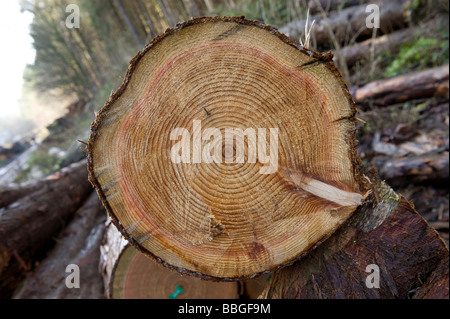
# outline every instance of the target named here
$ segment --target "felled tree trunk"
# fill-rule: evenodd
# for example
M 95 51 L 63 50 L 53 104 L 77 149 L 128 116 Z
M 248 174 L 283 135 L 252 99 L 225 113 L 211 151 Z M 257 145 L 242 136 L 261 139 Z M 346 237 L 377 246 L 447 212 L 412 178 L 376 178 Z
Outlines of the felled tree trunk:
M 353 95 L 357 104 L 363 106 L 373 105 L 380 106 L 386 106 L 415 99 L 429 98 L 434 96 L 443 99 L 448 99 L 449 93 L 449 65 L 445 65 L 422 71 L 419 71 L 391 78 L 373 81 L 360 88 L 356 89 Z
M 8 297 L 12 292 L 23 275 L 33 267 L 34 263 L 55 241 L 51 238 L 57 235 L 92 190 L 87 180 L 87 174 L 85 160 L 68 167 L 53 175 L 37 183 L 14 189 L 8 188 L 2 200 L 3 206 L 0 212 L 0 297 Z
M 44 180 L 34 181 L 28 182 L 21 184 L 11 184 L 5 185 L 0 187 L 0 208 L 4 208 L 23 197 L 25 197 L 39 189 L 49 187 L 47 186 L 53 182 L 49 179 Z
M 106 294 L 107 298 L 120 299 L 233 299 L 238 298 L 238 284 L 235 282 L 229 282 L 223 283 L 207 281 L 188 276 L 183 276 L 173 270 L 168 269 L 147 257 L 125 241 L 115 227 L 110 222 L 106 230 L 104 242 L 101 251 L 100 267 L 103 275 Z
M 348 66 L 354 65 L 357 61 L 368 60 L 372 49 L 375 57 L 384 51 L 395 52 L 401 47 L 401 45 L 413 39 L 415 34 L 420 28 L 406 28 L 398 31 L 383 35 L 374 39 L 368 39 L 362 42 L 349 46 L 343 47 L 339 52 L 343 57 Z
M 214 18 L 194 19 L 179 25 L 151 42 L 132 61 L 123 84 L 100 111 L 93 125 L 88 145 L 90 180 L 96 188 L 114 223 L 125 237 L 139 250 L 170 268 L 204 278 L 227 280 L 240 280 L 252 278 L 257 274 L 276 269 L 300 256 L 332 234 L 363 201 L 369 191 L 367 181 L 360 172 L 355 139 L 356 107 L 336 67 L 331 63 L 332 55 L 306 50 L 273 28 L 262 23 L 241 18 Z
M 423 295 L 446 295 L 422 284 L 429 279 L 446 285 L 436 266 L 448 259 L 448 250 L 439 237 L 414 210 L 410 203 L 379 181 L 375 174 L 364 171 L 356 153 L 356 107 L 336 67 L 331 63 L 332 55 L 318 53 L 305 49 L 271 27 L 241 18 L 196 18 L 178 25 L 150 43 L 132 60 L 123 84 L 99 112 L 92 126 L 88 147 L 89 176 L 114 224 L 131 245 L 128 249 L 118 240 L 104 246 L 103 268 L 110 297 L 133 297 L 148 293 L 149 289 L 142 291 L 135 274 L 151 268 L 147 263 L 156 261 L 183 274 L 218 280 L 243 280 L 283 268 L 272 280 L 264 296 L 287 298 L 298 297 L 387 298 L 412 296 L 411 291 L 423 286 Z M 368 265 L 380 268 L 382 277 L 380 290 L 366 288 L 363 275 Z M 182 285 L 171 282 L 145 296 L 181 296 Z M 149 275 L 147 287 L 156 287 L 155 278 Z M 258 128 L 258 136 L 252 134 L 252 128 Z M 300 263 L 283 269 L 299 259 Z
M 326 12 L 338 10 L 336 9 L 342 9 L 361 4 L 361 0 L 309 0 L 308 3 L 308 8 L 310 9 L 310 13 L 314 14 L 315 13 L 320 13 L 321 11 L 322 10 Z
M 370 36 L 374 30 L 366 27 L 366 18 L 370 14 L 366 12 L 367 3 L 362 5 L 350 7 L 336 12 L 331 13 L 324 19 L 321 15 L 314 15 L 309 17 L 309 21 L 315 20 L 314 27 L 311 32 L 311 37 L 313 42 L 320 46 L 336 41 L 342 44 L 348 43 L 353 37 Z M 406 25 L 405 20 L 405 5 L 408 1 L 392 1 L 384 0 L 375 3 L 379 5 L 380 15 L 380 31 L 383 33 L 389 33 L 393 30 L 402 28 Z M 304 35 L 304 31 L 307 18 L 294 21 L 280 28 L 280 32 L 284 33 L 293 39 L 297 39 Z M 330 30 L 333 34 L 334 40 L 330 34 Z
M 14 294 L 12 298 L 21 299 L 29 299 L 33 298 L 40 299 L 98 299 L 104 297 L 103 279 L 98 268 L 98 263 L 100 256 L 100 248 L 103 238 L 106 213 L 96 193 L 94 191 L 83 205 L 77 211 L 74 217 L 58 237 L 55 246 L 42 261 L 37 268 L 27 275 L 19 288 Z M 77 265 L 79 270 L 79 288 L 71 288 L 66 285 L 66 280 L 73 270 L 66 272 L 66 267 L 70 265 Z
M 264 298 L 381 298 L 448 298 L 448 264 L 449 254 L 448 249 L 435 230 L 414 210 L 414 206 L 403 197 L 395 193 L 389 186 L 373 177 L 373 193 L 365 204 L 359 208 L 341 229 L 309 255 L 290 266 L 274 274 L 269 286 L 260 297 Z
M 449 178 L 449 153 L 445 151 L 441 153 L 428 154 L 395 158 L 379 157 L 376 158 L 371 162 L 378 167 L 380 175 L 384 179 L 389 181 L 390 185 L 394 186 L 405 185 L 407 182 L 412 183 L 443 181 Z

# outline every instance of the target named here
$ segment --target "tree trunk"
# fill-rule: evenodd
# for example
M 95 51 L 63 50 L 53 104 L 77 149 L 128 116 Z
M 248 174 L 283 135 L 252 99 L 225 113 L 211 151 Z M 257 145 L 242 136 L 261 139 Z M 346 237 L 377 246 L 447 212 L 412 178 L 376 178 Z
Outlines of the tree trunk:
M 120 13 L 120 15 L 124 20 L 137 45 L 139 48 L 143 48 L 143 44 L 137 32 L 134 27 L 133 23 L 132 22 L 120 1 L 121 0 L 113 0 L 113 2 L 117 9 Z
M 339 53 L 344 57 L 344 59 L 348 66 L 353 66 L 356 62 L 369 59 L 369 53 L 373 48 L 374 52 L 374 55 L 377 56 L 384 51 L 394 52 L 398 51 L 402 44 L 412 40 L 415 38 L 415 34 L 420 28 L 407 28 L 391 33 L 383 35 L 374 39 L 369 39 L 359 43 L 350 46 L 346 46 L 341 49 Z
M 379 172 L 381 177 L 389 182 L 393 186 L 405 185 L 407 183 L 413 183 L 443 181 L 449 178 L 449 155 L 448 151 L 443 151 L 445 152 L 393 158 L 381 157 L 377 157 L 372 160 L 372 164 L 379 168 Z
M 185 5 L 186 10 L 190 16 L 191 17 L 200 17 L 201 15 L 199 10 L 194 0 L 182 0 L 184 7 Z
M 346 8 L 341 11 L 330 13 L 325 19 L 320 15 L 314 15 L 309 17 L 309 21 L 315 20 L 314 26 L 311 32 L 312 43 L 316 43 L 318 46 L 327 45 L 328 43 L 332 44 L 334 40 L 341 44 L 346 44 L 350 43 L 358 37 L 372 35 L 372 29 L 366 27 L 366 18 L 370 14 L 366 12 L 367 3 L 362 5 Z M 380 31 L 383 33 L 389 33 L 393 30 L 405 27 L 406 26 L 404 15 L 406 1 L 393 1 L 384 0 L 375 3 L 379 5 L 380 13 Z M 280 32 L 286 34 L 293 39 L 297 39 L 304 36 L 304 31 L 307 18 L 294 21 L 280 28 Z M 335 39 L 331 38 L 329 32 L 331 29 Z
M 308 7 L 310 11 L 311 14 L 320 13 L 321 11 L 322 10 L 326 12 L 338 10 L 336 9 L 343 9 L 361 4 L 361 0 L 309 0 L 308 3 Z
M 8 184 L 4 186 L 0 186 L 0 209 L 6 207 L 19 199 L 28 195 L 43 187 L 48 189 L 47 185 L 53 182 L 51 179 L 46 179 L 42 180 L 26 182 L 21 184 Z
M 276 269 L 300 256 L 332 234 L 363 201 L 369 191 L 367 180 L 360 174 L 355 141 L 356 107 L 337 69 L 330 61 L 333 56 L 305 50 L 271 27 L 241 18 L 214 18 L 195 18 L 158 37 L 133 59 L 123 84 L 97 116 L 88 145 L 90 180 L 96 188 L 114 223 L 131 243 L 145 254 L 180 272 L 208 278 L 242 280 L 263 272 Z M 175 127 L 183 133 L 181 141 L 173 141 Z M 230 134 L 230 128 L 237 138 L 222 138 L 223 133 Z M 190 143 L 190 132 L 193 132 L 192 155 Z M 203 131 L 203 140 L 199 137 L 203 127 L 211 132 Z
M 32 298 L 43 299 L 88 299 L 86 298 L 97 299 L 104 297 L 103 280 L 98 268 L 98 263 L 100 256 L 100 246 L 103 239 L 104 226 L 106 218 L 106 213 L 96 193 L 94 191 L 83 205 L 78 209 L 73 219 L 57 238 L 55 246 L 33 272 L 27 275 L 23 283 L 12 297 L 19 299 L 28 299 Z M 68 288 L 65 283 L 70 272 L 66 272 L 66 267 L 73 264 L 79 266 L 80 282 L 79 288 Z
M 128 244 L 114 226 L 110 223 L 108 224 L 103 245 L 101 251 L 100 267 L 104 277 L 105 290 L 108 298 L 119 299 L 216 299 L 233 299 L 238 298 L 238 284 L 234 282 L 222 283 L 207 281 L 188 276 L 183 276 L 175 271 L 166 268 L 142 254 L 132 246 Z
M 402 103 L 414 99 L 421 99 L 434 97 L 442 99 L 448 99 L 449 93 L 449 65 L 445 65 L 422 71 L 419 71 L 387 79 L 376 80 L 367 84 L 360 88 L 356 89 L 353 95 L 356 103 L 364 107 L 372 105 L 381 106 L 386 106 L 398 103 Z
M 92 189 L 87 180 L 86 164 L 84 160 L 66 168 L 55 174 L 41 181 L 38 188 L 33 183 L 21 189 L 20 185 L 14 192 L 19 199 L 3 207 L 0 212 L 0 298 L 9 296 L 24 273 L 32 268 L 34 264 L 53 243 L 52 236 L 56 236 L 91 191 Z M 24 194 L 20 194 L 22 190 L 30 190 Z M 11 201 L 11 197 L 6 202 Z
M 274 274 L 269 286 L 261 296 L 265 298 L 323 298 L 327 299 L 336 298 L 448 298 L 448 249 L 435 230 L 428 226 L 425 220 L 414 210 L 413 205 L 404 198 L 398 195 L 384 183 L 377 181 L 372 194 L 366 204 L 360 207 L 344 226 L 325 242 L 304 258 Z
M 170 6 L 168 2 L 167 4 L 167 0 L 158 0 L 159 5 L 170 27 L 174 27 L 175 25 L 178 21 L 173 11 L 172 11 Z

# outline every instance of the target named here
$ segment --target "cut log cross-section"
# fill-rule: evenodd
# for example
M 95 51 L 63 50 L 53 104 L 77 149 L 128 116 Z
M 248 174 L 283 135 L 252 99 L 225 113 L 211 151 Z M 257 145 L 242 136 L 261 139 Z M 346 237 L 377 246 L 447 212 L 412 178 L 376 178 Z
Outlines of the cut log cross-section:
M 234 299 L 238 298 L 238 283 L 234 282 L 215 282 L 203 280 L 189 276 L 183 276 L 176 272 L 166 268 L 147 257 L 125 241 L 117 230 L 113 225 L 109 224 L 106 228 L 104 243 L 101 247 L 100 267 L 103 273 L 106 295 L 109 298 L 120 299 Z
M 88 164 L 90 178 L 114 223 L 128 241 L 143 253 L 180 272 L 208 278 L 240 280 L 278 268 L 292 261 L 331 235 L 354 211 L 364 200 L 368 192 L 365 179 L 359 170 L 360 163 L 356 153 L 355 133 L 356 109 L 350 94 L 337 69 L 332 63 L 332 54 L 321 54 L 307 50 L 274 29 L 259 22 L 238 18 L 196 18 L 178 25 L 152 41 L 132 60 L 123 84 L 113 95 L 98 114 L 92 126 L 88 147 Z M 173 149 L 181 144 L 181 153 L 175 152 L 182 162 L 173 161 Z M 227 139 L 227 131 L 232 129 L 236 138 Z

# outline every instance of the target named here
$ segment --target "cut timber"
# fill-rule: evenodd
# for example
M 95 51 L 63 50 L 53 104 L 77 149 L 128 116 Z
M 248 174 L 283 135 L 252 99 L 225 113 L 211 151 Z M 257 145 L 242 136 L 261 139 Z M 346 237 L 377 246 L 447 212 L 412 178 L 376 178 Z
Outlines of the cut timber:
M 314 14 L 315 13 L 320 13 L 321 11 L 322 10 L 326 12 L 330 11 L 334 11 L 338 9 L 342 9 L 361 4 L 361 0 L 309 0 L 308 3 L 308 8 L 310 9 L 310 13 Z
M 40 180 L 22 183 L 23 184 L 9 184 L 0 186 L 0 209 L 6 207 L 16 201 L 23 197 L 25 197 L 35 191 L 42 188 L 47 188 L 52 182 L 52 180 L 44 179 L 46 180 Z
M 101 268 L 104 275 L 105 289 L 109 298 L 120 299 L 234 299 L 238 298 L 238 284 L 235 282 L 213 282 L 203 280 L 189 276 L 182 276 L 178 272 L 166 268 L 142 254 L 132 246 L 126 243 L 119 232 L 109 223 L 105 237 L 104 244 L 101 248 Z
M 383 35 L 374 39 L 368 39 L 362 42 L 350 46 L 346 46 L 341 49 L 339 53 L 343 56 L 345 61 L 348 66 L 352 66 L 357 62 L 363 60 L 368 60 L 372 49 L 374 56 L 377 56 L 384 51 L 394 52 L 398 51 L 403 44 L 414 39 L 419 27 L 415 28 L 410 28 L 404 29 L 391 33 Z
M 414 27 L 403 29 L 379 36 L 373 39 L 371 38 L 361 42 L 341 48 L 339 54 L 343 56 L 348 66 L 353 66 L 357 61 L 366 60 L 360 64 L 368 62 L 372 50 L 375 58 L 387 50 L 391 55 L 397 53 L 405 43 L 412 43 L 416 41 L 426 32 L 432 34 L 439 31 L 440 26 L 446 24 L 446 20 L 439 18 L 434 19 L 426 22 Z
M 141 252 L 176 270 L 205 278 L 230 279 L 244 279 L 278 268 L 295 259 L 332 234 L 363 201 L 367 192 L 366 181 L 359 172 L 360 162 L 356 154 L 355 127 L 355 105 L 336 67 L 330 62 L 332 55 L 308 51 L 273 28 L 260 22 L 236 18 L 196 18 L 178 25 L 150 43 L 132 60 L 123 84 L 99 112 L 92 126 L 88 147 L 88 166 L 90 178 L 114 223 L 125 237 Z M 227 129 L 248 129 L 271 129 L 270 138 L 260 137 L 258 161 L 252 160 L 257 143 L 251 134 L 240 138 L 244 149 L 243 162 L 236 163 L 239 147 L 230 139 L 223 141 L 220 135 Z M 193 135 L 193 146 L 186 147 L 193 158 L 190 162 L 173 163 L 170 150 L 181 142 L 171 140 L 171 133 L 177 128 Z M 214 146 L 214 162 L 195 162 L 199 152 Z M 200 139 L 199 121 L 203 130 L 217 128 L 220 137 Z M 271 166 L 260 157 L 267 147 L 276 160 Z M 271 133 L 277 128 L 277 136 Z M 223 161 L 231 156 L 230 162 Z
M 440 153 L 419 155 L 415 156 L 401 157 L 396 158 L 378 157 L 374 158 L 372 162 L 379 170 L 380 177 L 388 181 L 393 186 L 405 185 L 407 183 L 429 182 L 438 181 L 443 181 L 449 178 L 449 154 L 447 151 Z
M 371 178 L 374 182 L 373 194 L 369 196 L 367 203 L 359 208 L 346 223 L 325 242 L 304 258 L 274 274 L 269 286 L 261 296 L 268 298 L 297 298 L 301 299 L 318 298 L 405 298 L 417 297 L 448 298 L 448 266 L 449 252 L 441 238 L 414 209 L 412 204 L 397 194 L 389 187 L 375 178 Z M 374 274 L 375 265 L 379 270 L 379 288 L 369 288 L 365 282 L 374 283 L 374 277 L 368 277 Z
M 371 82 L 360 88 L 356 89 L 353 95 L 357 104 L 362 106 L 367 105 L 386 106 L 397 103 L 402 103 L 410 100 L 434 97 L 444 99 L 448 99 L 449 93 L 449 65 L 445 65 L 422 71 L 415 72 L 387 79 L 378 80 Z
M 449 299 L 449 258 L 447 258 L 442 260 L 428 278 L 426 282 L 416 290 L 414 292 L 413 299 Z
M 106 213 L 96 193 L 94 192 L 78 210 L 74 217 L 58 237 L 56 245 L 33 271 L 27 275 L 22 284 L 12 296 L 16 299 L 28 299 L 32 298 L 43 299 L 98 299 L 104 297 L 103 280 L 98 268 L 98 263 L 100 256 L 100 244 L 102 243 Z M 71 264 L 79 266 L 80 276 L 80 287 L 72 290 L 66 286 L 66 279 L 71 272 L 66 272 L 66 267 Z
M 92 192 L 92 188 L 87 179 L 85 160 L 65 168 L 41 181 L 40 188 L 31 187 L 34 191 L 24 195 L 19 199 L 0 209 L 0 297 L 7 297 L 12 293 L 23 274 L 31 269 L 35 261 L 54 243 L 53 239 L 73 215 L 88 195 Z
M 340 43 L 351 43 L 352 38 L 363 36 L 371 36 L 374 29 L 366 27 L 366 17 L 371 13 L 366 12 L 367 3 L 362 5 L 351 7 L 335 12 L 331 13 L 325 18 L 320 15 L 314 15 L 309 17 L 309 21 L 315 20 L 314 27 L 311 32 L 312 43 L 323 46 L 333 42 L 334 40 Z M 405 5 L 409 2 L 404 0 L 400 1 L 385 0 L 385 1 L 374 2 L 379 5 L 380 13 L 380 31 L 383 33 L 389 33 L 393 30 L 403 28 L 406 24 Z M 297 39 L 304 36 L 304 32 L 306 19 L 300 19 L 292 22 L 280 28 L 280 32 L 287 34 L 289 37 Z M 331 30 L 333 36 L 329 35 Z

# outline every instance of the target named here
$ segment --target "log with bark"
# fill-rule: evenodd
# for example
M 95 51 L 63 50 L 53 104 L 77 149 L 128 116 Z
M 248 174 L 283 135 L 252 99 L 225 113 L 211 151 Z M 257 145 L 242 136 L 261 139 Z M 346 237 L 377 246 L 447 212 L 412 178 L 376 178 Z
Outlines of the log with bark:
M 375 173 L 365 171 L 356 153 L 356 106 L 329 53 L 323 54 L 306 49 L 269 26 L 242 18 L 195 18 L 178 25 L 150 43 L 132 60 L 123 84 L 99 112 L 92 126 L 88 147 L 88 163 L 89 177 L 117 229 L 132 246 L 124 250 L 125 245 L 116 239 L 117 250 L 107 243 L 103 265 L 107 285 L 112 296 L 131 297 L 143 293 L 133 288 L 140 284 L 134 279 L 133 271 L 142 271 L 145 256 L 183 274 L 218 280 L 242 280 L 282 268 L 271 281 L 265 297 L 279 297 L 406 298 L 421 289 L 423 296 L 448 296 L 448 275 L 437 266 L 446 262 L 448 250 L 440 238 L 414 210 L 410 203 L 379 181 Z M 366 288 L 364 273 L 368 264 L 379 266 L 383 278 L 380 290 Z M 251 131 L 258 127 L 258 138 Z M 255 156 L 256 146 L 263 149 Z
M 57 235 L 70 219 L 87 196 L 91 193 L 92 189 L 88 182 L 85 161 L 81 161 L 66 168 L 42 180 L 22 186 L 4 188 L 0 195 L 2 206 L 0 210 L 0 298 L 9 297 L 24 274 L 34 266 L 35 261 L 42 257 L 46 250 L 54 244 L 52 237 Z
M 123 84 L 99 112 L 92 126 L 88 147 L 88 164 L 90 178 L 114 223 L 129 242 L 140 251 L 170 268 L 204 278 L 239 280 L 253 277 L 257 274 L 276 269 L 292 261 L 332 234 L 364 200 L 369 190 L 367 180 L 361 174 L 355 139 L 356 107 L 336 67 L 331 63 L 332 55 L 317 53 L 303 48 L 275 29 L 260 22 L 236 18 L 196 18 L 179 25 L 154 40 L 132 60 Z
M 101 249 L 100 268 L 103 274 L 106 297 L 116 299 L 234 299 L 238 298 L 238 284 L 235 282 L 213 282 L 203 280 L 189 276 L 182 276 L 178 272 L 166 268 L 142 254 L 135 248 L 127 243 L 115 227 L 109 221 Z
M 340 44 L 351 43 L 359 37 L 367 37 L 372 35 L 373 29 L 366 26 L 366 18 L 370 14 L 366 12 L 367 3 L 362 5 L 349 7 L 340 11 L 330 13 L 325 17 L 319 14 L 309 17 L 309 21 L 315 20 L 314 27 L 311 32 L 312 43 L 322 46 L 326 46 L 336 41 Z M 373 3 L 378 4 L 380 11 L 380 31 L 384 34 L 392 32 L 394 30 L 406 27 L 406 15 L 405 4 L 409 1 L 393 1 L 385 0 L 383 1 L 376 1 Z M 298 39 L 304 36 L 306 18 L 294 21 L 280 28 L 280 32 L 284 33 L 293 39 Z
M 381 141 L 381 135 L 379 132 L 375 133 L 372 142 L 372 150 L 376 155 L 371 158 L 371 164 L 375 166 L 379 172 L 380 177 L 388 182 L 392 186 L 401 186 L 413 183 L 428 183 L 443 182 L 449 178 L 448 129 L 448 125 L 436 122 L 433 126 L 431 130 L 424 127 L 419 131 L 420 123 L 416 123 L 413 128 L 407 125 L 398 125 L 395 131 L 388 134 L 392 141 Z M 437 128 L 440 124 L 443 128 Z
M 393 186 L 400 186 L 408 183 L 433 182 L 449 180 L 449 155 L 448 150 L 440 153 L 431 153 L 420 155 L 401 157 L 396 157 L 392 158 L 379 156 L 372 159 L 372 164 L 379 168 L 379 172 L 381 177 L 389 182 Z
M 310 11 L 310 13 L 314 14 L 315 13 L 320 13 L 322 10 L 326 12 L 333 11 L 340 9 L 344 9 L 349 7 L 356 6 L 361 4 L 361 0 L 309 0 L 308 3 L 308 7 Z
M 352 67 L 357 62 L 363 60 L 369 60 L 371 52 L 375 57 L 385 51 L 389 51 L 391 54 L 399 50 L 402 45 L 414 39 L 419 27 L 409 28 L 403 29 L 387 34 L 377 37 L 374 39 L 371 38 L 361 42 L 348 46 L 343 47 L 338 53 L 338 54 L 342 55 L 347 65 Z
M 266 298 L 394 298 L 449 298 L 448 269 L 449 252 L 441 238 L 414 209 L 414 205 L 401 196 L 396 194 L 390 187 L 373 176 L 373 193 L 365 204 L 358 208 L 352 217 L 328 240 L 304 258 L 274 274 L 270 284 L 260 297 Z M 375 271 L 379 277 L 375 278 Z
M 348 66 L 352 66 L 358 62 L 363 64 L 369 61 L 371 53 L 375 58 L 384 52 L 388 52 L 392 55 L 397 53 L 404 44 L 416 42 L 424 34 L 432 34 L 436 32 L 441 32 L 440 28 L 448 23 L 443 17 L 437 17 L 433 19 L 420 24 L 416 26 L 403 29 L 382 35 L 378 35 L 374 38 L 370 38 L 364 41 L 342 47 L 337 54 L 342 55 Z
M 57 238 L 55 246 L 33 271 L 29 273 L 13 295 L 14 299 L 88 299 L 98 299 L 104 297 L 103 280 L 98 267 L 98 263 L 100 256 L 100 248 L 103 238 L 106 213 L 96 193 L 94 191 L 85 202 L 77 211 L 74 217 Z M 72 270 L 67 272 L 68 265 L 77 265 L 80 277 L 78 288 L 69 288 L 66 283 Z
M 386 106 L 398 103 L 402 103 L 411 100 L 418 99 L 422 99 L 434 97 L 438 99 L 448 99 L 449 95 L 449 65 L 444 65 L 433 68 L 402 75 L 387 79 L 382 79 L 373 81 L 359 88 L 353 89 L 352 92 L 356 103 L 362 107 L 375 106 Z

